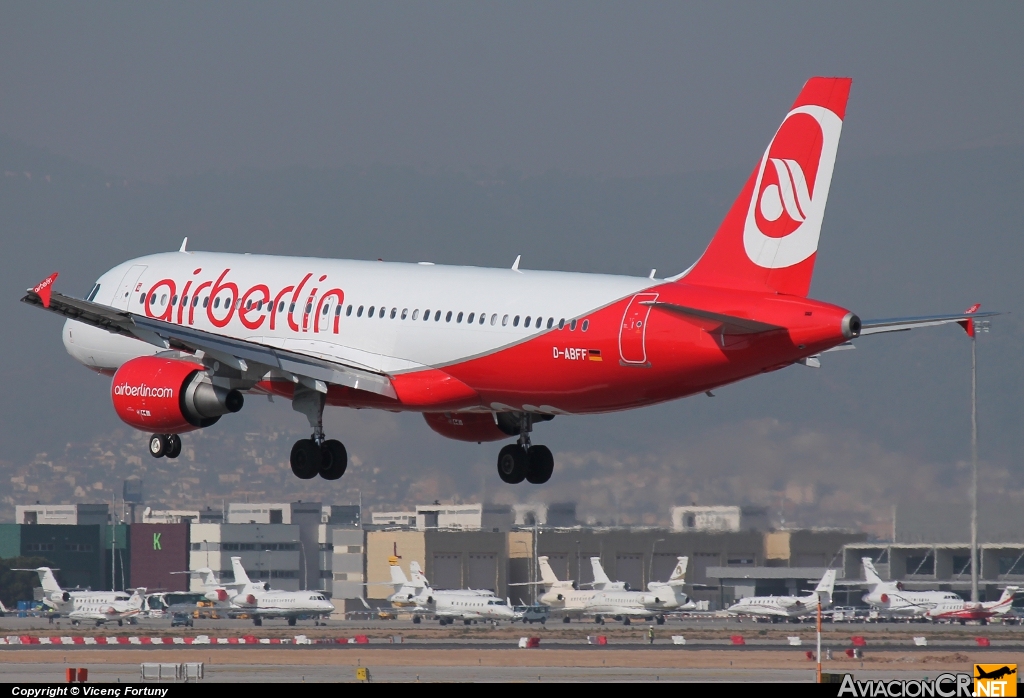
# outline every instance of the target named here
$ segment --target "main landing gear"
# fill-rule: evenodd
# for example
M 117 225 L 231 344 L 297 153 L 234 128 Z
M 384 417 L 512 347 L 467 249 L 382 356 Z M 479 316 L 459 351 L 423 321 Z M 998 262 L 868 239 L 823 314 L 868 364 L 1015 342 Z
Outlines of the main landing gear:
M 323 431 L 322 416 L 326 398 L 323 393 L 303 387 L 296 387 L 295 393 L 292 403 L 293 409 L 306 415 L 313 430 L 310 438 L 297 441 L 292 448 L 290 456 L 291 469 L 298 478 L 306 480 L 314 478 L 318 475 L 327 480 L 337 480 L 343 476 L 347 468 L 347 451 L 340 441 L 332 439 L 326 439 Z
M 549 448 L 542 445 L 531 445 L 530 433 L 532 429 L 533 415 L 524 412 L 520 417 L 518 426 L 519 436 L 517 443 L 507 445 L 499 452 L 497 464 L 498 474 L 502 481 L 511 484 L 517 484 L 525 480 L 533 484 L 542 484 L 547 482 L 553 473 L 554 465 L 553 456 Z
M 152 456 L 156 458 L 165 457 L 173 459 L 180 455 L 182 447 L 182 443 L 179 435 L 175 434 L 153 434 L 149 441 L 149 451 Z

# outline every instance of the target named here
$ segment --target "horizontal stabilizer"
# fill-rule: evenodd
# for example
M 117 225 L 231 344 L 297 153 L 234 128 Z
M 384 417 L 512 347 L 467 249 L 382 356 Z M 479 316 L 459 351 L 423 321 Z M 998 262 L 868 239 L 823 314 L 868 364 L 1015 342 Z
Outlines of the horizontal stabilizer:
M 878 319 L 862 321 L 860 336 L 892 332 L 904 331 L 920 327 L 936 326 L 946 324 L 961 323 L 972 319 L 996 316 L 999 312 L 972 313 L 966 312 L 952 314 L 928 316 Z
M 738 335 L 755 334 L 786 329 L 782 327 L 753 320 L 659 301 L 642 301 L 641 304 L 682 315 L 699 325 L 708 332 L 727 335 Z

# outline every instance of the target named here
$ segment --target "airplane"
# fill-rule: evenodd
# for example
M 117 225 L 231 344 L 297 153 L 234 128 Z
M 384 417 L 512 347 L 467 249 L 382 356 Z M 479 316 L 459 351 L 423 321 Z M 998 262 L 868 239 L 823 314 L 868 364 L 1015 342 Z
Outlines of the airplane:
M 576 589 L 572 580 L 560 581 L 552 570 L 547 556 L 538 556 L 537 561 L 541 579 L 540 585 L 543 592 L 536 601 L 549 607 L 553 615 L 561 615 L 564 623 L 569 623 L 573 617 L 580 618 L 587 614 L 587 607 L 594 596 L 600 592 L 596 589 L 584 590 Z
M 696 609 L 697 605 L 683 590 L 685 583 L 685 575 L 688 564 L 688 556 L 679 556 L 677 560 L 677 564 L 667 582 L 657 582 L 653 581 L 648 584 L 648 591 L 657 595 L 659 602 L 658 606 L 664 610 L 679 611 Z
M 1001 679 L 1004 677 L 1017 673 L 1016 667 L 1011 669 L 1007 664 L 998 669 L 988 672 L 975 665 L 976 678 L 981 679 Z
M 68 616 L 81 606 L 105 605 L 104 607 L 117 603 L 125 604 L 132 596 L 126 592 L 112 591 L 67 591 L 61 588 L 54 574 L 54 568 L 44 567 L 34 568 L 16 568 L 11 571 L 32 572 L 37 573 L 43 592 L 42 602 L 53 611 L 63 616 Z
M 413 608 L 413 623 L 421 622 L 419 613 L 435 615 L 441 625 L 448 625 L 460 619 L 467 625 L 480 620 L 513 620 L 517 617 L 510 605 L 487 590 L 436 590 L 431 588 L 417 561 L 410 561 L 411 582 L 405 575 L 398 564 L 397 558 L 390 558 L 392 584 L 396 586 L 395 592 L 389 599 L 394 606 Z
M 796 619 L 816 613 L 819 600 L 823 609 L 831 605 L 836 575 L 836 570 L 828 569 L 812 593 L 804 596 L 758 596 L 742 598 L 727 609 L 728 614 L 767 617 L 774 620 L 778 618 Z
M 651 609 L 661 606 L 661 599 L 652 593 L 628 590 L 628 585 L 623 582 L 611 582 L 604 570 L 599 557 L 595 556 L 590 558 L 594 579 L 594 585 L 597 592 L 584 606 L 585 614 L 594 616 L 595 622 L 604 624 L 604 615 L 622 619 L 623 625 L 630 625 L 633 618 L 654 619 L 660 625 L 665 623 L 664 616 Z
M 960 596 L 952 592 L 932 591 L 906 591 L 900 582 L 887 582 L 881 579 L 876 570 L 870 557 L 862 557 L 862 564 L 869 591 L 861 599 L 882 616 L 892 618 L 924 618 L 933 609 L 942 604 L 955 604 L 963 601 Z
M 231 560 L 236 584 L 241 584 L 241 590 L 229 599 L 231 607 L 250 616 L 256 626 L 260 626 L 265 618 L 285 617 L 289 626 L 295 626 L 298 618 L 312 616 L 318 619 L 332 614 L 335 610 L 334 604 L 320 592 L 312 591 L 303 591 L 293 592 L 269 589 L 269 584 L 250 581 L 239 557 L 232 557 Z
M 955 600 L 943 600 L 924 614 L 927 619 L 934 621 L 955 621 L 963 625 L 969 620 L 976 620 L 986 625 L 989 618 L 1004 615 L 1010 611 L 1015 595 L 1020 589 L 1016 586 L 1006 586 L 999 600 L 992 602 L 968 602 L 959 597 Z
M 348 454 L 342 442 L 324 435 L 325 405 L 422 413 L 430 429 L 448 438 L 477 443 L 517 439 L 499 450 L 496 469 L 502 482 L 543 484 L 552 476 L 555 461 L 549 448 L 531 443 L 534 426 L 559 416 L 616 412 L 712 392 L 715 388 L 797 364 L 819 368 L 823 352 L 850 348 L 857 337 L 955 323 L 973 334 L 972 319 L 996 314 L 970 311 L 935 316 L 863 320 L 851 310 L 808 297 L 829 190 L 852 79 L 813 77 L 803 87 L 702 256 L 684 272 L 661 278 L 541 271 L 520 268 L 521 256 L 507 269 L 189 251 L 186 237 L 179 250 L 127 260 L 102 274 L 82 300 L 55 291 L 56 272 L 26 292 L 21 301 L 65 317 L 62 340 L 74 360 L 112 379 L 111 396 L 116 415 L 131 427 L 148 433 L 151 456 L 175 458 L 181 453 L 181 434 L 210 426 L 244 406 L 244 394 L 279 396 L 307 418 L 312 435 L 293 444 L 288 462 L 297 478 L 337 480 L 347 470 Z
M 74 607 L 67 615 L 73 625 L 78 625 L 85 621 L 95 622 L 97 627 L 110 622 L 115 622 L 121 627 L 126 620 L 130 623 L 134 622 L 136 616 L 140 616 L 144 604 L 146 588 L 137 588 L 127 600 L 109 600 L 105 592 L 87 593 L 73 597 Z

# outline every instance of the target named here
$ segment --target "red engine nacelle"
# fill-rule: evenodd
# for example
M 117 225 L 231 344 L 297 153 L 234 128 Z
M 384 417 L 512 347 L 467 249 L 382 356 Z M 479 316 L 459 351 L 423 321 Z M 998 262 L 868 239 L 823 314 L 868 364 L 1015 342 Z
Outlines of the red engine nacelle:
M 446 413 L 424 413 L 424 417 L 429 427 L 434 431 L 448 438 L 456 440 L 481 443 L 500 440 L 510 438 L 510 434 L 500 428 L 493 414 L 463 413 Z
M 140 357 L 124 363 L 114 375 L 111 392 L 115 412 L 124 422 L 137 429 L 148 432 L 170 434 L 182 433 L 213 425 L 223 414 L 236 412 L 241 409 L 244 399 L 239 391 L 226 389 L 208 382 L 202 365 L 186 360 L 155 357 Z

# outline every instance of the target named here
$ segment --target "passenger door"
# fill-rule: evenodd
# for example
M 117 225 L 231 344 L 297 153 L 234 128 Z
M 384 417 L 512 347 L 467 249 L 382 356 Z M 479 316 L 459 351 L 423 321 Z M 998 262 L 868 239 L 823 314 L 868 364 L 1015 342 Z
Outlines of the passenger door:
M 658 298 L 658 293 L 641 293 L 633 296 L 624 313 L 619 336 L 619 344 L 621 363 L 628 365 L 648 365 L 646 356 L 645 339 L 648 317 L 651 309 L 651 305 L 643 305 L 644 302 L 650 303 Z

